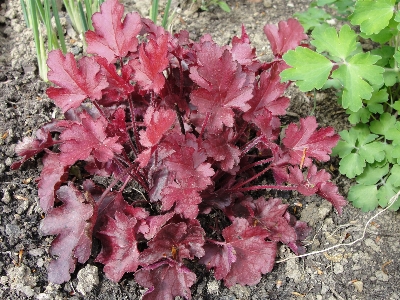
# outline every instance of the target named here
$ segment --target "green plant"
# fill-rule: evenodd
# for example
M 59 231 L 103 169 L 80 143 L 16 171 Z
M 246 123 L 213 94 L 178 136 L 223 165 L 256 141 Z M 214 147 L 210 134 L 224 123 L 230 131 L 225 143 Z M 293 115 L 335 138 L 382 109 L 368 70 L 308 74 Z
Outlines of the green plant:
M 201 0 L 201 4 L 200 8 L 203 10 L 207 11 L 209 6 L 219 6 L 222 10 L 226 12 L 230 12 L 231 11 L 229 6 L 225 1 L 215 0 Z
M 350 188 L 348 198 L 354 206 L 366 211 L 372 210 L 379 206 L 386 207 L 390 198 L 400 190 L 400 121 L 398 115 L 400 108 L 400 78 L 399 74 L 400 52 L 400 13 L 398 0 L 357 0 L 353 12 L 347 19 L 353 26 L 359 26 L 359 33 L 346 24 L 338 31 L 326 24 L 316 25 L 311 35 L 311 43 L 316 50 L 300 46 L 282 57 L 292 68 L 282 71 L 281 76 L 283 81 L 293 80 L 302 91 L 332 87 L 338 90 L 339 102 L 349 115 L 349 120 L 353 127 L 340 133 L 341 139 L 333 152 L 341 158 L 339 171 L 349 178 L 355 178 L 356 184 Z M 364 50 L 360 41 L 374 45 L 373 50 Z M 399 210 L 400 200 L 397 200 L 390 209 Z M 328 1 L 338 3 L 342 1 Z
M 64 31 L 59 18 L 59 13 L 56 0 L 44 0 L 43 2 L 39 0 L 20 0 L 22 10 L 27 27 L 32 28 L 34 37 L 40 77 L 47 82 L 47 64 L 46 66 L 47 53 L 52 50 L 61 49 L 65 55 L 67 51 L 64 36 Z M 103 0 L 85 0 L 83 5 L 81 1 L 69 0 L 64 0 L 64 3 L 73 25 L 79 34 L 83 37 L 83 33 L 89 29 L 93 29 L 91 22 L 91 17 L 93 13 L 99 10 L 99 6 Z M 40 29 L 42 25 L 46 28 L 46 34 L 42 33 Z M 55 28 L 53 26 L 51 21 L 54 16 Z M 47 50 L 44 44 L 47 39 Z
M 164 11 L 163 18 L 161 24 L 162 27 L 166 29 L 168 25 L 170 22 L 170 12 L 171 0 L 167 0 L 167 2 Z M 157 17 L 159 9 L 159 0 L 152 0 L 152 4 L 150 12 L 150 18 L 156 25 L 157 21 Z

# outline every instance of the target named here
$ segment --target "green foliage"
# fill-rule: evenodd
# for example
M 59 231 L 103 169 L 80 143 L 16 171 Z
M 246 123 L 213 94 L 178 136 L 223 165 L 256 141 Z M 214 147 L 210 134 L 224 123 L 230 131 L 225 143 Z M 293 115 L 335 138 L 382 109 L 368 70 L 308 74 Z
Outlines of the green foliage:
M 229 13 L 231 10 L 229 6 L 225 1 L 219 0 L 200 0 L 201 2 L 201 6 L 199 7 L 203 10 L 207 11 L 209 6 L 218 6 L 224 11 Z M 195 1 L 197 0 L 193 0 Z
M 20 0 L 22 10 L 27 27 L 31 28 L 33 31 L 40 77 L 47 82 L 47 64 L 46 66 L 47 53 L 52 50 L 61 49 L 65 55 L 67 51 L 64 36 L 64 31 L 60 21 L 58 8 L 55 0 Z M 83 39 L 83 33 L 89 29 L 93 30 L 91 23 L 91 17 L 94 12 L 99 11 L 99 6 L 105 0 L 84 0 L 84 3 L 80 0 L 64 0 L 64 4 L 73 26 Z M 46 27 L 46 35 L 43 35 L 40 30 L 40 26 Z M 53 26 L 51 21 L 54 16 L 55 28 Z M 45 40 L 47 40 L 47 50 L 45 46 Z
M 341 138 L 333 153 L 340 157 L 339 171 L 349 178 L 354 178 L 356 183 L 349 190 L 348 198 L 354 206 L 368 212 L 379 206 L 386 207 L 390 198 L 400 190 L 400 119 L 398 115 L 400 110 L 400 9 L 398 0 L 360 0 L 354 1 L 320 0 L 314 2 L 308 11 L 297 15 L 307 31 L 312 29 L 310 43 L 316 50 L 300 47 L 286 53 L 283 58 L 290 67 L 281 74 L 282 81 L 295 81 L 302 92 L 332 87 L 338 90 L 339 101 L 349 116 L 349 120 L 353 127 L 340 133 Z M 346 24 L 337 30 L 326 23 L 333 18 L 344 20 Z M 375 45 L 373 50 L 363 50 L 361 43 Z M 389 209 L 397 211 L 400 207 L 399 198 Z M 337 10 L 333 16 L 326 13 L 322 7 Z M 359 32 L 352 29 L 350 25 L 359 26 Z M 346 4 L 352 5 L 352 11 Z

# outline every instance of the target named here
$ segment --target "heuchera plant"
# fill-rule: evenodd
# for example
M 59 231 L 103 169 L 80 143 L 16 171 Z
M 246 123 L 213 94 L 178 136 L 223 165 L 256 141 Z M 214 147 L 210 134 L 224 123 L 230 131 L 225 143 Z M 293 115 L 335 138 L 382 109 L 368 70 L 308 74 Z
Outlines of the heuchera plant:
M 252 198 L 249 192 L 259 190 L 280 190 L 297 191 L 305 195 L 317 194 L 331 202 L 340 214 L 346 202 L 330 179 L 329 173 L 316 167 L 314 161 L 326 161 L 339 138 L 332 128 L 317 129 L 315 117 L 302 118 L 299 125 L 291 124 L 282 131 L 279 116 L 284 115 L 290 100 L 282 95 L 289 83 L 281 83 L 279 73 L 288 67 L 281 58 L 285 52 L 298 46 L 306 36 L 301 25 L 294 19 L 279 23 L 279 27 L 268 25 L 263 29 L 270 41 L 275 58 L 271 63 L 260 63 L 243 27 L 241 37 L 234 37 L 231 46 L 219 46 L 207 34 L 197 43 L 191 41 L 187 31 L 172 35 L 136 13 L 128 13 L 123 20 L 123 6 L 116 0 L 108 0 L 101 7 L 101 12 L 93 15 L 94 31 L 87 32 L 88 52 L 94 54 L 76 62 L 72 54 L 63 55 L 59 50 L 51 52 L 48 59 L 49 78 L 57 87 L 48 87 L 47 94 L 64 113 L 65 120 L 55 120 L 39 129 L 34 137 L 24 139 L 15 149 L 23 158 L 11 166 L 15 169 L 32 156 L 44 151 L 43 168 L 38 184 L 41 209 L 47 214 L 40 227 L 44 235 L 57 235 L 49 249 L 54 258 L 48 266 L 49 280 L 59 284 L 69 280 L 77 262 L 85 263 L 91 254 L 93 237 L 101 241 L 102 248 L 95 261 L 104 264 L 104 272 L 112 281 L 119 281 L 126 272 L 134 272 L 136 281 L 148 289 L 143 299 L 173 299 L 176 295 L 190 299 L 190 288 L 197 276 L 187 267 L 189 261 L 200 263 L 213 270 L 216 279 L 224 281 L 227 287 L 237 284 L 255 285 L 263 275 L 273 269 L 278 243 L 285 243 L 296 253 L 304 253 L 305 249 L 301 242 L 309 231 L 308 227 L 286 211 L 288 205 L 276 198 Z M 70 171 L 78 163 L 85 180 L 73 179 Z M 104 187 L 97 183 L 103 177 L 109 186 Z

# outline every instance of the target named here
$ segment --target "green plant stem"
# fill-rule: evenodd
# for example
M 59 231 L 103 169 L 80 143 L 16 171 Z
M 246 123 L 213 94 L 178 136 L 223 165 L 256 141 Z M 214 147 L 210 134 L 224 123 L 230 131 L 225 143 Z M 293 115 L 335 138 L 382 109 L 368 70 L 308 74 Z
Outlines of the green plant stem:
M 169 14 L 171 2 L 171 0 L 168 0 L 164 11 L 164 14 L 162 22 L 162 27 L 166 29 L 166 27 L 168 23 Z
M 53 15 L 54 15 L 56 26 L 58 34 L 58 38 L 60 43 L 61 48 L 64 54 L 66 54 L 67 50 L 65 42 L 64 33 L 61 24 L 57 8 L 57 5 L 55 0 L 52 0 Z

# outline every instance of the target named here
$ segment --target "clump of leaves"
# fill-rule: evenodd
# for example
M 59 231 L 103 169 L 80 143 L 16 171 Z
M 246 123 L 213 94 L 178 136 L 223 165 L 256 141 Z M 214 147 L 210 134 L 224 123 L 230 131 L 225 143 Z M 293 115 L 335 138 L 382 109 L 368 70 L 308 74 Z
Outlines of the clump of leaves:
M 329 173 L 316 167 L 314 161 L 326 161 L 339 138 L 332 128 L 317 129 L 315 117 L 309 117 L 282 130 L 279 116 L 285 115 L 290 100 L 282 95 L 289 84 L 280 82 L 280 74 L 287 66 L 281 57 L 287 50 L 296 48 L 306 36 L 300 24 L 294 19 L 279 23 L 279 27 L 266 25 L 264 30 L 271 43 L 275 58 L 271 63 L 260 63 L 243 27 L 241 37 L 232 38 L 232 46 L 219 46 L 207 34 L 196 43 L 190 40 L 187 31 L 172 35 L 136 13 L 129 13 L 123 19 L 123 6 L 116 0 L 108 0 L 101 7 L 101 12 L 93 16 L 94 31 L 87 32 L 88 52 L 94 54 L 76 62 L 72 54 L 64 55 L 56 50 L 49 54 L 49 79 L 57 85 L 48 89 L 47 94 L 64 113 L 65 120 L 55 120 L 39 129 L 34 137 L 24 139 L 15 149 L 23 159 L 13 164 L 14 169 L 37 153 L 44 151 L 43 168 L 39 181 L 40 206 L 46 214 L 40 228 L 45 235 L 57 235 L 49 251 L 54 257 L 48 268 L 49 281 L 61 283 L 69 280 L 77 262 L 84 263 L 90 258 L 93 237 L 100 240 L 102 248 L 95 261 L 104 264 L 104 272 L 110 280 L 119 281 L 126 272 L 134 272 L 136 281 L 148 289 L 143 299 L 172 299 L 176 296 L 190 298 L 190 288 L 197 278 L 187 266 L 188 261 L 197 262 L 214 271 L 215 277 L 229 287 L 237 283 L 253 285 L 259 282 L 261 275 L 273 270 L 278 242 L 286 244 L 296 253 L 304 253 L 305 249 L 301 242 L 309 231 L 308 227 L 286 211 L 288 205 L 277 198 L 251 198 L 251 190 L 278 190 L 297 191 L 305 195 L 317 194 L 331 202 L 340 214 L 346 202 L 330 179 Z M 78 163 L 85 168 L 81 172 L 86 180 L 72 182 L 68 172 Z M 102 186 L 93 179 L 103 177 L 109 180 L 109 186 Z M 268 172 L 270 176 L 265 178 L 265 184 L 256 184 L 257 180 Z
M 349 115 L 349 120 L 353 127 L 340 133 L 341 140 L 333 151 L 341 158 L 339 171 L 350 178 L 355 178 L 357 184 L 351 187 L 348 197 L 354 206 L 366 211 L 372 210 L 379 206 L 386 207 L 390 198 L 400 190 L 400 122 L 398 116 L 400 110 L 399 93 L 400 76 L 399 78 L 400 49 L 398 45 L 400 34 L 400 14 L 398 5 L 399 1 L 391 0 L 380 0 L 376 1 L 358 0 L 348 20 L 354 25 L 358 25 L 361 32 L 357 33 L 347 24 L 342 27 L 339 32 L 325 24 L 316 26 L 311 35 L 312 39 L 311 44 L 316 48 L 316 52 L 306 47 L 299 47 L 286 53 L 283 58 L 292 68 L 283 71 L 281 75 L 284 80 L 294 80 L 302 91 L 332 87 L 339 91 L 339 101 Z M 376 46 L 369 51 L 363 49 L 360 43 L 361 38 L 365 42 Z M 389 208 L 397 211 L 400 207 L 400 200 L 398 200 Z

